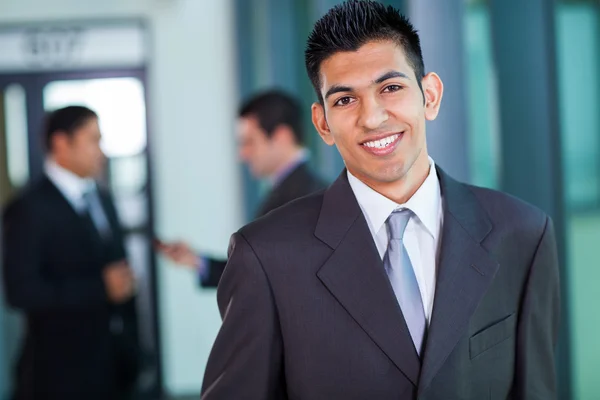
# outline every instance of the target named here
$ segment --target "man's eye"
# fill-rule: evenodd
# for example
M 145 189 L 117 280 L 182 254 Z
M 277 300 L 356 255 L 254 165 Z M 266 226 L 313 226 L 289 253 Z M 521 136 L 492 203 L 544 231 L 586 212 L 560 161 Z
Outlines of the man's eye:
M 395 85 L 390 85 L 385 88 L 384 87 L 384 92 L 394 92 L 398 91 L 402 89 L 402 86 L 393 84 Z
M 352 98 L 347 96 L 339 99 L 338 99 L 334 105 L 337 106 L 345 106 L 351 103 L 352 102 Z

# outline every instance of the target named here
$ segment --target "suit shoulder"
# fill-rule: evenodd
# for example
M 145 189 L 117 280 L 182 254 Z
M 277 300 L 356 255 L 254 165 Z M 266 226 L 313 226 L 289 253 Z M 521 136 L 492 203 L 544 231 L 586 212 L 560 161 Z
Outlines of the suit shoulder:
M 286 237 L 299 233 L 303 230 L 314 230 L 319 215 L 323 200 L 324 189 L 306 196 L 294 200 L 272 211 L 241 228 L 238 232 L 249 241 L 256 239 L 267 238 L 271 240 L 278 237 Z
M 491 219 L 496 224 L 509 224 L 518 226 L 531 228 L 543 231 L 550 217 L 543 211 L 539 208 L 525 201 L 507 193 L 487 188 L 468 185 L 467 186 L 476 197 Z
M 319 190 L 325 189 L 327 185 L 324 180 L 307 165 L 301 165 L 290 178 L 294 183 L 299 191 L 305 194 L 310 194 Z
M 39 180 L 28 184 L 23 188 L 8 202 L 3 211 L 4 217 L 6 218 L 12 215 L 24 212 L 35 212 L 35 210 L 39 209 L 41 204 L 40 200 L 44 199 L 44 191 L 45 189 L 43 180 Z

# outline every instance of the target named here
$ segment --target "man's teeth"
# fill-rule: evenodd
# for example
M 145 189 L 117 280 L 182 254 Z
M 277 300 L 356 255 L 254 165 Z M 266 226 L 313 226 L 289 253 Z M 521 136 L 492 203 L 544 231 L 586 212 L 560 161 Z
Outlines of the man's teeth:
M 380 140 L 372 141 L 364 143 L 363 145 L 367 147 L 374 148 L 384 148 L 386 147 L 395 141 L 399 137 L 399 133 L 394 135 L 390 136 Z

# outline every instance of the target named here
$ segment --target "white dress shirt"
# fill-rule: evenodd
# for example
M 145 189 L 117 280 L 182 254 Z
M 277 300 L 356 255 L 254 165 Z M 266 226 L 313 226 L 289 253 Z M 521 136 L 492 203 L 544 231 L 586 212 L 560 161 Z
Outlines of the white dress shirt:
M 111 236 L 111 227 L 101 201 L 95 181 L 90 178 L 83 178 L 57 164 L 55 161 L 49 158 L 45 164 L 45 172 L 48 177 L 59 190 L 78 214 L 83 215 L 87 210 L 96 228 L 102 237 L 107 238 Z M 88 198 L 83 197 L 87 194 Z
M 425 181 L 412 197 L 405 204 L 398 204 L 372 189 L 349 172 L 348 177 L 350 185 L 365 217 L 379 253 L 383 261 L 389 240 L 388 231 L 385 222 L 393 211 L 401 209 L 409 209 L 414 213 L 407 226 L 404 234 L 403 241 L 415 272 L 423 303 L 427 323 L 430 323 L 434 300 L 436 280 L 436 261 L 438 257 L 440 238 L 443 221 L 443 211 L 441 192 L 434 162 L 430 157 L 430 168 L 429 173 Z
M 85 210 L 86 206 L 83 196 L 85 193 L 95 189 L 95 183 L 93 179 L 89 178 L 83 178 L 57 164 L 53 159 L 48 158 L 45 163 L 45 173 L 52 182 L 59 190 L 76 211 L 80 213 Z

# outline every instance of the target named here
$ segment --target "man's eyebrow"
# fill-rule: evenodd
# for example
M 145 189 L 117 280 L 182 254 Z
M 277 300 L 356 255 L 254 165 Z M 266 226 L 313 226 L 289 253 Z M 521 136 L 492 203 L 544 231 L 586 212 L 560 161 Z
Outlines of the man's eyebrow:
M 341 92 L 351 92 L 352 88 L 348 86 L 338 85 L 333 85 L 327 92 L 325 96 L 325 99 L 329 98 L 332 95 Z
M 389 79 L 396 78 L 402 78 L 409 79 L 409 77 L 405 74 L 401 72 L 397 71 L 389 71 L 373 81 L 373 83 L 378 84 L 383 82 Z

